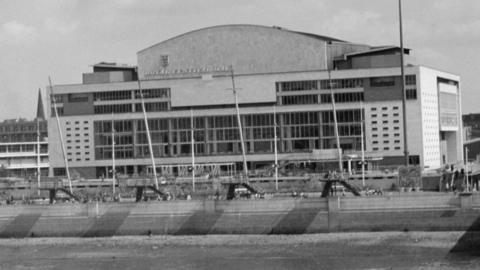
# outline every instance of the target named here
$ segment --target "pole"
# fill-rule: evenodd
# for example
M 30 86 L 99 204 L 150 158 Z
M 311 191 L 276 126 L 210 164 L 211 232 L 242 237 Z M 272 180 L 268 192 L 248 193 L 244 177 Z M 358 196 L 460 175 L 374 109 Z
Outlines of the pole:
M 364 122 L 363 113 L 364 109 L 363 106 L 363 102 L 361 102 L 361 108 L 360 112 L 361 120 L 361 152 L 362 176 L 362 184 L 364 188 L 365 186 L 365 158 L 364 139 Z
M 409 155 L 407 135 L 407 122 L 406 109 L 407 111 L 406 104 L 406 96 L 405 81 L 404 58 L 403 36 L 402 19 L 402 11 L 401 0 L 398 0 L 399 12 L 399 21 L 400 41 L 401 57 L 400 61 L 401 67 L 401 78 L 402 92 L 403 100 L 402 98 L 403 120 L 403 124 L 404 144 L 405 166 L 409 166 Z
M 338 155 L 338 164 L 340 172 L 339 173 L 340 179 L 343 180 L 343 168 L 342 151 L 340 143 L 339 135 L 338 130 L 338 125 L 336 113 L 335 99 L 332 86 L 331 77 L 331 73 L 328 64 L 327 48 L 328 44 L 325 44 L 325 62 L 328 74 L 328 82 L 330 93 L 332 105 L 333 113 L 334 127 L 334 131 L 336 140 Z
M 140 80 L 138 80 L 138 86 L 141 99 L 142 110 L 143 112 L 146 131 L 149 148 L 150 155 L 152 166 L 155 184 L 156 189 L 158 190 L 159 188 L 155 162 L 153 152 L 152 142 L 151 139 L 149 127 L 147 117 L 143 95 L 141 84 Z
M 37 191 L 37 195 L 40 196 L 40 180 L 41 176 L 40 161 L 40 129 L 39 120 L 37 116 L 37 120 L 37 158 L 37 185 L 38 189 Z
M 192 160 L 192 190 L 195 191 L 195 151 L 194 130 L 194 124 L 193 119 L 194 121 L 193 114 L 193 109 L 190 109 L 191 125 L 191 142 Z
M 274 105 L 273 109 L 274 127 L 274 152 L 275 164 L 274 162 L 275 170 L 275 187 L 278 192 L 278 159 L 277 140 L 277 131 L 276 112 L 276 105 Z
M 50 76 L 49 78 L 50 92 L 54 106 L 54 110 L 57 122 L 58 131 L 59 133 L 62 151 L 62 152 L 64 159 L 65 167 L 68 180 L 69 184 L 69 190 L 73 195 L 73 191 L 71 179 L 70 175 L 69 170 L 68 160 L 67 160 L 65 147 L 59 118 L 57 109 L 55 96 L 53 93 L 53 89 L 52 84 Z
M 232 84 L 232 88 L 234 95 L 234 99 L 237 117 L 239 132 L 239 134 L 241 142 L 241 146 L 243 161 L 243 169 L 245 177 L 246 178 L 248 182 L 248 170 L 246 158 L 245 147 L 244 143 L 242 127 L 239 109 L 237 94 L 237 91 L 235 86 L 234 73 L 233 66 L 230 66 Z
M 467 191 L 471 190 L 470 189 L 468 174 L 468 149 L 469 148 L 465 147 L 465 169 L 466 183 Z
M 114 130 L 115 132 L 114 125 L 113 114 L 112 112 L 111 130 L 112 149 L 112 186 L 113 194 L 115 194 L 115 185 L 116 179 L 115 174 L 116 170 L 115 161 L 115 139 Z

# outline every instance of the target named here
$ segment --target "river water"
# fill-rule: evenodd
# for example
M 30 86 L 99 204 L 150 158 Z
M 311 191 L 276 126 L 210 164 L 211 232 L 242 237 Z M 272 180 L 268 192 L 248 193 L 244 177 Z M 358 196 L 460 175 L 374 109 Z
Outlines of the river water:
M 480 269 L 480 250 L 473 248 L 456 250 L 460 241 L 465 238 L 465 232 L 381 232 L 377 233 L 351 233 L 288 235 L 217 235 L 195 236 L 132 236 L 105 238 L 46 238 L 0 239 L 0 269 L 117 269 L 215 269 L 373 269 Z

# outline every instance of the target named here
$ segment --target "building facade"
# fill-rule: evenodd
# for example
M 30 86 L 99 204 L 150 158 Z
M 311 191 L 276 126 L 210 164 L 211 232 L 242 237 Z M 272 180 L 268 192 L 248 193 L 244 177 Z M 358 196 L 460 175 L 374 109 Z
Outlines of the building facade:
M 188 174 L 185 168 L 192 163 L 192 141 L 194 145 L 195 164 L 215 164 L 215 170 L 242 170 L 242 146 L 235 107 L 234 87 L 237 93 L 247 165 L 250 170 L 272 167 L 274 160 L 274 138 L 276 137 L 279 163 L 297 162 L 309 164 L 319 170 L 338 159 L 330 91 L 332 87 L 336 107 L 340 144 L 348 169 L 354 168 L 362 148 L 362 122 L 365 153 L 371 167 L 404 164 L 404 140 L 407 135 L 411 164 L 417 164 L 427 168 L 437 168 L 445 164 L 455 163 L 462 159 L 460 90 L 458 76 L 422 66 L 410 65 L 406 66 L 407 132 L 403 132 L 402 90 L 400 72 L 400 48 L 391 46 L 375 47 L 312 34 L 292 31 L 281 28 L 250 25 L 224 25 L 192 31 L 156 44 L 137 53 L 137 68 L 109 63 L 94 64 L 93 73 L 83 74 L 83 84 L 55 85 L 50 90 L 51 98 L 49 106 L 52 110 L 48 121 L 50 161 L 53 175 L 65 175 L 65 163 L 62 153 L 61 141 L 65 141 L 66 159 L 74 174 L 88 178 L 107 176 L 111 170 L 113 147 L 115 152 L 116 171 L 130 175 L 146 174 L 151 164 L 145 123 L 143 118 L 140 89 L 144 98 L 155 160 L 163 173 Z M 54 112 L 55 107 L 59 114 L 61 138 Z
M 47 120 L 45 119 L 42 98 L 39 90 L 38 96 L 37 115 L 34 120 L 18 119 L 5 120 L 0 123 L 0 175 L 3 177 L 15 177 L 28 178 L 35 177 L 39 167 L 42 176 L 47 176 L 49 171 L 48 152 Z

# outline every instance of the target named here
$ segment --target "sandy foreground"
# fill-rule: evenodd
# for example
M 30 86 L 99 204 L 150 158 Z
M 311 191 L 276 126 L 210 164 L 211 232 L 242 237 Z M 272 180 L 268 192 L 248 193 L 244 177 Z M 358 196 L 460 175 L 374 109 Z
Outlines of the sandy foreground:
M 0 239 L 0 269 L 480 269 L 480 250 L 463 250 L 459 252 L 451 252 L 466 237 L 465 232 L 376 232 L 374 233 L 346 233 L 287 235 L 218 235 L 196 236 L 132 236 L 105 238 L 46 238 Z

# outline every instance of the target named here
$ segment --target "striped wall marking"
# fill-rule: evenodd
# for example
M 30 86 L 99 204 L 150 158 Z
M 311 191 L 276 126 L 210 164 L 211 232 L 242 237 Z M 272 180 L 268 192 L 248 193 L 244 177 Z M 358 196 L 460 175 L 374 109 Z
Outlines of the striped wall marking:
M 118 235 L 117 231 L 118 231 L 121 225 L 123 224 L 130 214 L 132 208 L 136 206 L 133 204 L 122 204 L 120 205 L 113 205 L 109 206 L 103 214 L 98 217 L 93 218 L 92 222 L 88 229 L 84 232 L 83 237 L 107 237 L 111 236 Z
M 448 252 L 453 253 L 464 252 L 476 255 L 476 256 L 480 255 L 480 217 L 477 217 L 475 220 L 463 235 L 459 239 L 453 248 Z
M 176 235 L 190 235 L 207 234 L 211 232 L 219 218 L 222 216 L 223 212 L 224 211 L 218 210 L 213 212 L 201 211 L 197 211 L 188 216 L 182 224 L 173 234 Z
M 320 207 L 316 208 L 308 207 L 304 207 L 304 203 L 301 201 L 296 203 L 293 209 L 292 209 L 280 219 L 277 223 L 273 225 L 271 230 L 269 234 L 302 234 L 307 232 L 307 230 L 320 212 L 326 211 Z
M 13 220 L 3 228 L 0 229 L 0 238 L 22 238 L 30 236 L 30 233 L 33 227 L 38 220 L 42 214 L 32 213 L 27 214 L 20 214 L 13 218 Z

